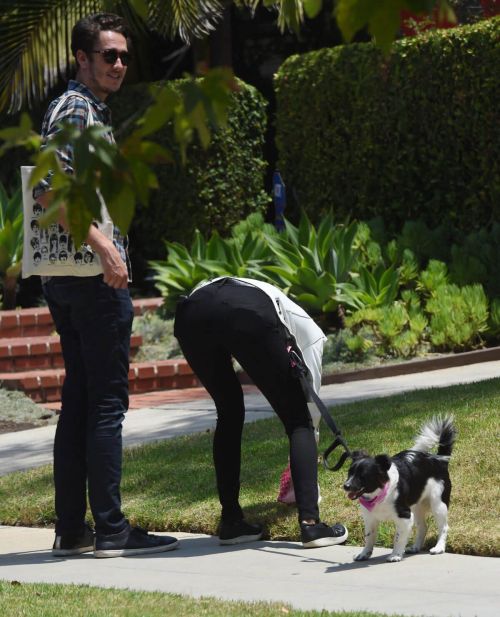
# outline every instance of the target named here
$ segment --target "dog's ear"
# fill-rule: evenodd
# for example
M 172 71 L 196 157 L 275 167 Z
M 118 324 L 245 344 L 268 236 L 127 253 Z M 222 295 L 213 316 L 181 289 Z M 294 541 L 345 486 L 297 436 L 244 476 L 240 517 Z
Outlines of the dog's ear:
M 351 453 L 351 459 L 354 461 L 359 459 L 368 457 L 369 455 L 367 451 L 363 450 L 356 450 Z
M 375 460 L 376 464 L 384 471 L 387 471 L 391 466 L 391 458 L 386 454 L 376 455 Z

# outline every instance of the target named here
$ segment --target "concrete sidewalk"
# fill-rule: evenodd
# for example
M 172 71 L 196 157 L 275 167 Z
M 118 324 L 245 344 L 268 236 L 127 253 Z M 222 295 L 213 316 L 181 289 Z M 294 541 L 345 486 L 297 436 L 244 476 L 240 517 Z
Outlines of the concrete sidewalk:
M 91 554 L 68 558 L 53 558 L 49 549 L 53 540 L 53 530 L 0 527 L 0 579 L 24 582 L 71 583 L 149 591 L 160 591 L 196 597 L 206 596 L 229 600 L 282 602 L 304 610 L 362 610 L 424 617 L 497 617 L 500 607 L 499 560 L 489 558 L 446 554 L 433 556 L 428 554 L 409 556 L 399 563 L 385 563 L 386 549 L 376 549 L 371 560 L 359 563 L 351 559 L 360 549 L 348 546 L 304 550 L 299 543 L 280 541 L 261 541 L 233 547 L 220 547 L 216 538 L 202 535 L 174 534 L 181 539 L 179 550 L 148 556 L 95 560 Z
M 321 396 L 326 405 L 337 405 L 353 401 L 371 399 L 414 390 L 442 387 L 500 377 L 500 360 L 483 363 L 411 374 L 328 385 L 321 388 Z M 166 404 L 151 408 L 146 408 L 129 411 L 126 415 L 123 430 L 124 445 L 129 446 L 154 441 L 167 439 L 186 434 L 204 431 L 215 427 L 215 409 L 212 401 L 207 394 L 206 398 Z M 0 475 L 51 463 L 55 425 L 45 427 L 10 433 L 0 434 Z M 268 403 L 255 388 L 247 385 L 244 389 L 247 413 L 246 418 L 247 423 L 274 415 Z

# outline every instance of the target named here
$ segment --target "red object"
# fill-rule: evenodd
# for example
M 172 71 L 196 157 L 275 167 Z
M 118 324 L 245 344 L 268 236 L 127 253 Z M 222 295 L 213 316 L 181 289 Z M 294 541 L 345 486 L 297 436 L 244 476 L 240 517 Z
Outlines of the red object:
M 439 8 L 435 7 L 431 14 L 423 15 L 415 14 L 408 10 L 401 11 L 401 31 L 406 36 L 413 36 L 427 30 L 441 28 L 445 29 L 455 27 L 458 23 L 449 21 L 444 17 L 440 17 L 439 12 Z M 490 0 L 495 2 L 498 0 Z
M 280 479 L 280 485 L 279 494 L 277 498 L 277 501 L 290 505 L 295 504 L 295 495 L 292 478 L 291 477 L 290 466 L 289 464 L 283 472 Z
M 435 7 L 431 14 L 424 15 L 415 14 L 408 10 L 401 11 L 401 31 L 404 36 L 413 36 L 430 29 L 444 28 L 445 29 L 455 27 L 458 23 L 451 22 L 444 18 L 439 18 L 439 8 Z M 483 16 L 487 18 L 500 14 L 500 0 L 480 0 Z
M 481 4 L 483 11 L 484 17 L 491 17 L 500 14 L 500 0 L 481 0 Z

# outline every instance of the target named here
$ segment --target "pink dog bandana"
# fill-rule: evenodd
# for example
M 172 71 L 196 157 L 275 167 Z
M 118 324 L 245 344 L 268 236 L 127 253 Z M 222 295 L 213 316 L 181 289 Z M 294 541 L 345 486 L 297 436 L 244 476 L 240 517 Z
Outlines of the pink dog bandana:
M 367 499 L 363 497 L 360 497 L 359 500 L 362 506 L 366 508 L 367 510 L 372 511 L 376 505 L 383 501 L 387 494 L 389 486 L 389 481 L 384 486 L 381 492 L 372 499 Z

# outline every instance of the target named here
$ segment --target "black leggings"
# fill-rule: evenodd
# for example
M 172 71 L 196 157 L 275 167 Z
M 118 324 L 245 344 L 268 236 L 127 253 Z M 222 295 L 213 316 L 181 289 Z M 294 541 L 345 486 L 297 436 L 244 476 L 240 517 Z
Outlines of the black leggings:
M 291 373 L 287 346 L 290 342 L 288 332 L 279 319 L 270 298 L 260 289 L 227 278 L 205 286 L 180 303 L 177 308 L 174 333 L 188 362 L 215 402 L 217 413 L 217 420 L 213 444 L 213 453 L 218 492 L 224 521 L 235 521 L 244 518 L 239 502 L 241 451 L 241 439 L 245 412 L 242 388 L 233 367 L 231 357 L 237 360 L 266 398 L 283 423 L 290 442 L 290 462 L 299 516 L 299 520 L 310 519 L 319 520 L 317 477 L 317 446 L 306 399 L 299 381 Z

